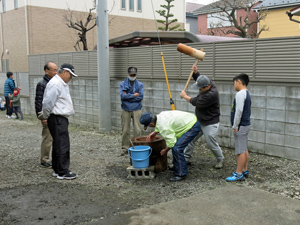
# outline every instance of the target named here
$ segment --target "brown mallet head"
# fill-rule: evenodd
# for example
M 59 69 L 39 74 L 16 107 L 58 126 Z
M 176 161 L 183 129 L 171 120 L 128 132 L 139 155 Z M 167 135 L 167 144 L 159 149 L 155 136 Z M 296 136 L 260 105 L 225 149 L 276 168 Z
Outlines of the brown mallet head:
M 202 51 L 195 49 L 186 45 L 180 43 L 177 47 L 177 51 L 178 51 L 185 54 L 200 60 L 203 60 L 205 56 L 206 53 Z

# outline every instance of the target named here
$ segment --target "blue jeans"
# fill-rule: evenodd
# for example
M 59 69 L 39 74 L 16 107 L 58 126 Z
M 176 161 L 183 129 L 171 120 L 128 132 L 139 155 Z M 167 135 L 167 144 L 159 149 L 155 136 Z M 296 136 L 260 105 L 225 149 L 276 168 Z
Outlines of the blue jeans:
M 179 138 L 178 138 L 176 143 L 172 149 L 173 158 L 174 172 L 174 176 L 183 176 L 187 175 L 187 164 L 186 160 L 184 156 L 184 150 L 187 145 L 197 136 L 201 129 L 201 127 L 199 121 L 197 121 L 192 128 L 185 133 Z

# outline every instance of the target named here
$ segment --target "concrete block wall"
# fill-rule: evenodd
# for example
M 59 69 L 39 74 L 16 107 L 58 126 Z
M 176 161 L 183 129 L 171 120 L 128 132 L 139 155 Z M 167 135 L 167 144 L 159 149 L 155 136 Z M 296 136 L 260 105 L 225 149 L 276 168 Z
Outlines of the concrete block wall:
M 251 123 L 251 129 L 248 138 L 248 147 L 250 151 L 291 159 L 300 160 L 300 148 L 298 147 L 300 132 L 300 117 L 298 112 L 300 111 L 300 92 L 298 87 L 286 87 L 270 85 L 271 86 L 261 85 L 249 85 L 248 89 L 251 95 L 252 104 Z M 218 141 L 221 146 L 234 148 L 234 139 L 230 121 L 231 106 L 233 102 L 236 93 L 232 83 L 227 83 L 221 82 L 216 84 L 218 88 L 220 96 L 220 125 Z M 145 92 L 144 90 L 143 112 L 149 111 L 154 113 L 158 113 L 164 110 L 170 110 L 169 95 L 165 81 L 158 82 L 152 81 L 143 81 Z M 114 129 L 120 129 L 120 114 L 121 110 L 119 92 L 119 84 L 122 80 L 113 80 L 111 84 L 112 108 L 112 124 Z M 193 113 L 195 109 L 192 105 L 179 98 L 180 93 L 184 86 L 183 82 L 176 82 L 170 81 L 170 86 L 173 99 L 177 110 L 187 111 Z M 196 97 L 197 91 L 189 87 L 188 94 Z M 202 141 L 206 140 L 202 137 Z
M 98 91 L 98 83 L 97 79 L 72 79 L 70 86 L 70 91 L 72 98 L 74 106 L 75 114 L 70 118 L 70 122 L 86 126 L 95 128 L 99 126 L 99 121 L 98 117 L 99 113 L 98 104 L 98 99 L 97 95 Z
M 99 119 L 98 98 L 97 93 L 98 95 L 98 83 L 97 79 L 73 79 L 69 82 L 70 94 L 71 94 L 75 112 L 75 114 L 69 118 L 70 123 L 96 128 L 99 127 Z M 27 101 L 28 103 L 26 109 L 28 114 L 34 114 L 35 112 L 34 104 L 35 96 L 35 90 L 37 83 L 43 78 L 39 77 L 30 77 L 30 98 L 22 98 L 22 101 Z M 23 110 L 23 103 L 22 108 Z
M 295 86 L 287 86 L 283 87 L 278 85 L 254 84 L 249 83 L 248 89 L 251 95 L 252 104 L 251 123 L 251 129 L 248 138 L 248 147 L 250 151 L 289 159 L 300 160 L 299 135 L 300 137 L 300 89 Z M 72 79 L 70 83 L 70 90 L 76 114 L 69 118 L 70 122 L 84 126 L 97 128 L 99 126 L 98 92 L 97 79 L 80 78 L 76 79 Z M 234 148 L 234 140 L 230 120 L 231 105 L 236 93 L 232 83 L 222 82 L 216 82 L 220 96 L 220 110 L 221 114 L 218 141 L 221 146 Z M 167 86 L 165 80 L 151 80 L 141 80 L 144 85 L 144 89 L 143 112 L 151 112 L 155 114 L 165 110 L 171 110 L 169 101 L 170 99 Z M 124 79 L 112 79 L 110 84 L 111 110 L 111 121 L 113 130 L 121 130 L 121 104 L 119 90 L 119 84 Z M 180 97 L 180 93 L 186 83 L 179 81 L 169 81 L 172 96 L 176 110 L 188 111 L 194 113 L 195 108 Z M 34 113 L 34 104 L 35 88 L 30 88 L 30 98 L 22 98 L 22 109 L 24 113 Z M 197 90 L 192 89 L 191 84 L 187 91 L 190 96 L 197 96 Z M 35 87 L 40 78 L 31 77 L 30 82 L 31 87 Z

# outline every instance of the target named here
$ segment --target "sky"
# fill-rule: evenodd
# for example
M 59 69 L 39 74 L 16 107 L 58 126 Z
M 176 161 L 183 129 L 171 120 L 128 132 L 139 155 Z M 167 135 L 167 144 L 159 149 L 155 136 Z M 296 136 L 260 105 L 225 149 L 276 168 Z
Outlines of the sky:
M 202 4 L 206 5 L 211 3 L 217 0 L 186 0 L 186 2 L 190 2 L 195 3 Z

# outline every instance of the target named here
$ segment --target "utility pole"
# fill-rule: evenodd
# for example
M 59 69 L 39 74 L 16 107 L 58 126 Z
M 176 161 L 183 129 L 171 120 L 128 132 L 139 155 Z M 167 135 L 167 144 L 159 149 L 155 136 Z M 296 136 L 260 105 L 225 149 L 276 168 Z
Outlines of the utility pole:
M 110 86 L 109 63 L 109 49 L 108 26 L 108 13 L 107 0 L 96 0 L 97 16 L 97 65 L 98 71 L 97 69 L 98 81 L 98 103 L 99 114 L 98 112 L 99 118 L 99 130 L 108 132 L 111 131 L 111 109 L 110 90 Z

